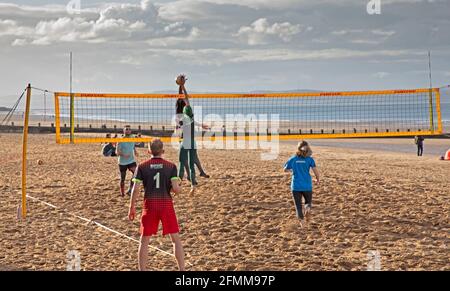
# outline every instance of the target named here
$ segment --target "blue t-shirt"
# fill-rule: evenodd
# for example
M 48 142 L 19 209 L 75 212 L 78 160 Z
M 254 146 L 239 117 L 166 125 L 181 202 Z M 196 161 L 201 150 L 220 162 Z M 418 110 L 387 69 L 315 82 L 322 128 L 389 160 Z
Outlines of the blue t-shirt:
M 291 184 L 291 191 L 312 191 L 312 179 L 310 173 L 310 169 L 316 167 L 314 159 L 310 157 L 300 157 L 296 155 L 290 158 L 285 165 L 285 169 L 292 170 L 293 174 Z
M 118 161 L 119 165 L 127 165 L 131 164 L 135 162 L 135 154 L 134 156 L 135 143 L 133 142 L 121 142 L 123 143 L 118 143 L 117 148 L 122 154 L 129 155 L 128 158 L 124 158 L 123 156 L 119 156 Z

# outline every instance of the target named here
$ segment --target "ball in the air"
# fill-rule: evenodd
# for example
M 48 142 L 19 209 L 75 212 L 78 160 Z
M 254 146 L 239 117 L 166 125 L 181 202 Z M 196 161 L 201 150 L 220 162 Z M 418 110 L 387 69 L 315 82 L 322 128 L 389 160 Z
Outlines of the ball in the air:
M 183 83 L 187 80 L 186 79 L 185 75 L 180 75 L 178 76 L 177 76 L 176 80 L 176 84 L 179 85 L 185 84 Z
M 39 159 L 38 161 L 37 159 L 37 163 L 38 165 L 42 165 L 45 163 L 43 161 Z

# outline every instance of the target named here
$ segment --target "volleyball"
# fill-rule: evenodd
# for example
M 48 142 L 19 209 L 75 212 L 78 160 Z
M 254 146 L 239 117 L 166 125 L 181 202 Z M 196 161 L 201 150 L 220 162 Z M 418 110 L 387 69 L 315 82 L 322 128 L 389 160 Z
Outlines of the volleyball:
M 183 85 L 187 79 L 186 76 L 181 74 L 182 75 L 177 76 L 176 80 L 176 84 L 179 85 Z

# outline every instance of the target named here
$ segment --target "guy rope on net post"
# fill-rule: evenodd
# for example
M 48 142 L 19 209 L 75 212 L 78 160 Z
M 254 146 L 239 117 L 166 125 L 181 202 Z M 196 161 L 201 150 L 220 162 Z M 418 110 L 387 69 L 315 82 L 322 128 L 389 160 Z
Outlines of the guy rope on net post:
M 23 134 L 23 138 L 22 161 L 22 201 L 21 210 L 22 218 L 26 218 L 27 211 L 26 196 L 26 186 L 27 164 L 27 151 L 28 131 L 29 119 L 31 92 L 31 84 L 28 84 L 27 91 L 26 105 L 24 117 Z

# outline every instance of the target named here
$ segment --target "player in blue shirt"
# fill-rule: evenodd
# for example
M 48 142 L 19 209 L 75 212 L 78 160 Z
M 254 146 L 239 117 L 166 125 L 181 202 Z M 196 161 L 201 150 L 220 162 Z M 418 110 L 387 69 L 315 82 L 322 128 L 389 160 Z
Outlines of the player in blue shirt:
M 319 171 L 316 166 L 314 159 L 310 156 L 312 151 L 306 142 L 298 143 L 298 150 L 295 156 L 291 157 L 286 163 L 284 168 L 285 172 L 292 172 L 291 188 L 295 204 L 297 216 L 302 223 L 303 218 L 308 215 L 312 207 L 312 179 L 310 173 L 310 169 L 312 169 L 316 177 L 317 185 L 320 181 Z M 305 211 L 303 214 L 302 203 L 302 196 L 305 200 Z

